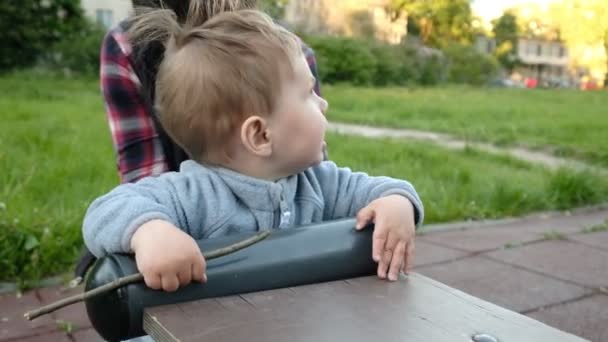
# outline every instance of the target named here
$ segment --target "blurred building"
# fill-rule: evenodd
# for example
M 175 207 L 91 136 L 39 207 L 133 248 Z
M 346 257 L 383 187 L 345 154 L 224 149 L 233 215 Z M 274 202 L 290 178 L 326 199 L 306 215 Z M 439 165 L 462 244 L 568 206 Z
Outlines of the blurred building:
M 81 0 L 81 5 L 87 16 L 94 21 L 109 29 L 130 15 L 132 11 L 132 5 L 131 0 Z
M 293 28 L 301 30 L 308 33 L 353 36 L 367 36 L 395 44 L 400 42 L 407 33 L 407 17 L 402 17 L 395 19 L 390 18 L 385 9 L 390 0 L 290 0 L 285 7 L 285 15 L 282 21 Z M 130 0 L 81 0 L 81 4 L 87 16 L 93 20 L 107 28 L 112 27 L 132 13 L 132 5 Z
M 522 38 L 518 40 L 518 48 L 517 55 L 522 64 L 518 71 L 524 75 L 536 78 L 541 84 L 544 82 L 552 83 L 561 82 L 570 82 L 572 78 L 568 70 L 569 66 L 569 61 L 568 52 L 563 43 L 556 41 L 547 41 L 536 39 L 526 39 Z
M 400 43 L 407 33 L 407 17 L 391 18 L 385 9 L 391 0 L 291 0 L 286 4 L 284 21 L 292 27 L 308 33 L 320 34 L 373 37 L 379 40 L 395 44 Z
M 570 61 L 567 48 L 562 42 L 545 40 L 532 38 L 518 38 L 516 56 L 520 60 L 520 65 L 513 72 L 522 78 L 532 78 L 538 81 L 539 85 L 556 86 L 562 86 L 573 85 L 580 75 L 575 71 L 570 70 Z M 489 54 L 493 54 L 496 48 L 496 44 L 495 39 L 483 36 L 479 36 L 476 40 L 475 45 L 478 51 Z

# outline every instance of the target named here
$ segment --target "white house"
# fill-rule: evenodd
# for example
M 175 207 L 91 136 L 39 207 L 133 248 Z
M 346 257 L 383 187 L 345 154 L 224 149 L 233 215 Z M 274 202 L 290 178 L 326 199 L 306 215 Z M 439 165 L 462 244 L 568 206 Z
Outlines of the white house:
M 130 0 L 81 0 L 81 5 L 88 17 L 100 24 L 109 29 L 110 28 L 127 17 L 132 13 L 132 4 Z
M 567 49 L 563 43 L 555 41 L 548 41 L 537 39 L 529 39 L 521 38 L 518 42 L 518 57 L 526 67 L 525 70 L 531 72 L 539 79 L 547 79 L 551 80 L 567 78 L 568 76 L 569 58 Z
M 522 64 L 515 71 L 525 77 L 533 77 L 542 82 L 550 82 L 555 83 L 560 81 L 565 82 L 573 82 L 577 76 L 576 74 L 571 74 L 569 54 L 568 50 L 562 42 L 539 39 L 525 38 L 518 38 L 516 55 Z M 477 36 L 475 44 L 476 48 L 481 52 L 490 54 L 494 52 L 496 48 L 496 43 L 494 39 L 483 36 Z

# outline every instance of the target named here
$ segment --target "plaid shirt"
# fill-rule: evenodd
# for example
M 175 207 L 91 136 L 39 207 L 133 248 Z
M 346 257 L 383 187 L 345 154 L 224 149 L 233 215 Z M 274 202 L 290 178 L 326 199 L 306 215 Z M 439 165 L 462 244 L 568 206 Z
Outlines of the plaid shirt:
M 134 182 L 144 177 L 157 175 L 170 170 L 162 147 L 161 140 L 152 117 L 151 104 L 146 102 L 141 90 L 141 83 L 132 66 L 132 48 L 121 25 L 119 25 L 106 35 L 102 45 L 101 58 L 100 80 L 111 134 L 117 158 L 117 162 L 121 183 Z M 304 52 L 313 75 L 318 79 L 316 60 L 312 49 L 302 44 Z M 320 94 L 319 84 L 317 80 L 315 91 Z

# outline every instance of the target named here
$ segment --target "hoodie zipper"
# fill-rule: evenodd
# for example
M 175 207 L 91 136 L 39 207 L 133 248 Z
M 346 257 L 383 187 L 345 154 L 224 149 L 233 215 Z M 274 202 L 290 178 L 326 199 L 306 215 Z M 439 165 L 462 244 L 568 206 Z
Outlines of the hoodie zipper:
M 288 227 L 290 222 L 291 217 L 291 213 L 288 205 L 284 198 L 283 193 L 282 191 L 280 198 L 280 221 L 279 228 L 283 229 Z
M 279 201 L 279 208 L 278 212 L 274 216 L 274 223 L 279 222 L 278 229 L 283 229 L 288 227 L 291 219 L 291 212 L 288 204 L 284 196 L 284 190 L 282 186 L 280 186 Z

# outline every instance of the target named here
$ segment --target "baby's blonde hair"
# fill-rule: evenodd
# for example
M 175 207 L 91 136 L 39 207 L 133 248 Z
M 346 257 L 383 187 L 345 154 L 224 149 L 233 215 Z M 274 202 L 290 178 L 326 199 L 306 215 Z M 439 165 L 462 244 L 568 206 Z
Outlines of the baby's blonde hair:
M 191 158 L 200 162 L 206 162 L 210 153 L 223 150 L 246 118 L 252 115 L 266 116 L 273 113 L 282 82 L 293 75 L 293 60 L 302 53 L 298 37 L 274 23 L 270 17 L 258 10 L 242 10 L 219 13 L 200 25 L 192 25 L 188 20 L 180 25 L 172 11 L 160 9 L 139 15 L 130 30 L 130 38 L 140 42 L 144 39 L 161 39 L 166 42 L 164 58 L 159 67 L 156 79 L 155 104 L 162 125 L 171 138 L 185 150 Z

